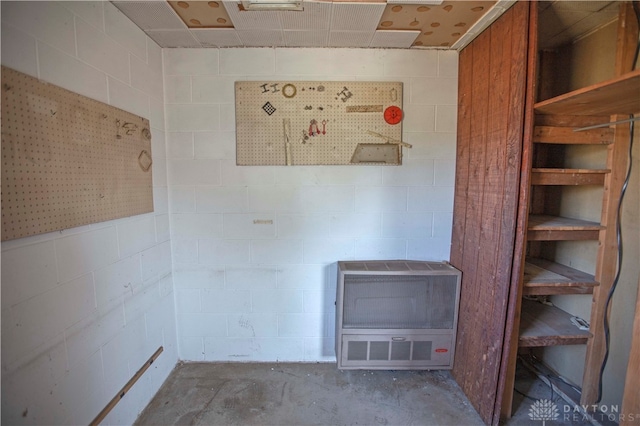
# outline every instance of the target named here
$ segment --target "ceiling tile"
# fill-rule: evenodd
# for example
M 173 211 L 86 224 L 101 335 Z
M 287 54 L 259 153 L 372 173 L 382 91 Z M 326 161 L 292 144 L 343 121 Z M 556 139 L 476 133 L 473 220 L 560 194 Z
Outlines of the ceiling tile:
M 452 49 L 460 49 L 468 44 L 500 17 L 506 10 L 514 4 L 516 0 L 499 0 L 494 7 L 488 9 L 488 11 L 477 20 L 458 37 L 450 46 Z
M 369 31 L 373 32 L 377 27 L 383 12 L 385 11 L 386 3 L 369 4 L 355 3 L 334 3 L 331 20 L 331 31 Z
M 233 26 L 225 8 L 222 6 L 221 1 L 182 1 L 169 1 L 169 4 L 180 17 L 187 27 L 194 28 L 230 28 Z
M 282 31 L 276 30 L 238 30 L 237 33 L 245 46 L 250 47 L 277 47 L 284 46 Z
M 237 47 L 244 46 L 238 35 L 235 29 L 219 29 L 192 29 L 191 32 L 196 39 L 205 47 Z
M 368 47 L 373 37 L 375 31 L 331 31 L 329 34 L 329 46 L 334 47 L 346 47 L 361 48 Z
M 278 30 L 282 29 L 280 21 L 280 12 L 276 11 L 240 11 L 239 8 L 240 2 L 234 1 L 225 1 L 223 4 L 229 15 L 235 29 L 240 30 Z
M 376 30 L 369 47 L 376 48 L 410 48 L 420 33 L 420 31 L 407 31 L 385 30 Z
M 387 5 L 379 23 L 378 30 L 418 30 L 422 32 L 414 44 L 415 46 L 432 47 L 450 47 L 477 22 L 493 10 L 496 1 L 447 1 L 439 5 L 426 6 L 417 4 Z
M 288 47 L 323 47 L 327 46 L 328 35 L 328 31 L 319 30 L 315 31 L 298 31 L 287 30 L 283 31 L 285 44 Z
M 446 0 L 437 5 L 440 0 L 303 0 L 304 11 L 240 11 L 240 0 L 204 1 L 195 0 L 173 1 L 174 9 L 167 0 L 117 0 L 112 3 L 163 47 L 227 47 L 243 45 L 252 46 L 349 47 L 375 47 L 406 48 L 410 36 L 405 31 L 420 32 L 411 47 L 461 49 L 485 29 L 488 24 L 512 5 L 516 0 Z M 620 2 L 603 0 L 540 0 L 539 5 L 541 25 L 539 35 L 540 46 L 549 48 L 580 38 L 616 18 Z M 184 23 L 178 15 L 181 11 L 187 14 Z M 229 31 L 211 32 L 205 30 L 221 29 L 225 27 Z M 187 26 L 192 26 L 193 34 L 188 31 Z M 374 35 L 376 29 L 382 31 Z
M 140 28 L 144 30 L 177 29 L 183 29 L 187 27 L 185 25 L 173 10 L 168 3 L 155 1 L 117 1 L 112 3 L 119 9 Z
M 154 40 L 160 47 L 201 47 L 201 45 L 193 36 L 189 30 L 185 29 L 186 30 L 153 30 L 147 31 L 148 36 Z
M 327 2 L 318 2 L 304 1 L 303 4 L 304 11 L 287 11 L 279 12 L 283 30 L 325 30 L 329 29 L 329 24 L 331 16 L 332 4 Z

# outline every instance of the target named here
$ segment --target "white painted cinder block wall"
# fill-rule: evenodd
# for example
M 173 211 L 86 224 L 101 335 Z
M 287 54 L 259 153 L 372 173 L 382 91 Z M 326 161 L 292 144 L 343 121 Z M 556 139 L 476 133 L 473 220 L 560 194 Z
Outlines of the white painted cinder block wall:
M 155 213 L 146 214 L 2 243 L 2 424 L 88 424 L 160 345 L 164 346 L 164 352 L 104 421 L 105 424 L 130 424 L 153 396 L 177 362 L 177 353 L 167 193 L 162 66 L 162 50 L 109 2 L 2 2 L 2 64 L 89 97 L 151 119 Z
M 450 247 L 454 187 L 458 52 L 346 49 L 164 49 L 164 66 L 171 234 L 180 358 L 186 360 L 246 361 L 334 361 L 334 303 L 337 260 L 355 259 L 403 259 L 448 260 Z M 235 161 L 234 82 L 240 80 L 264 81 L 323 80 L 383 80 L 404 82 L 404 106 L 403 139 L 415 147 L 406 151 L 403 166 L 343 166 L 237 167 Z
M 178 360 L 267 361 L 333 361 L 333 308 L 336 260 L 395 258 L 447 260 L 449 253 L 455 153 L 457 62 L 456 52 L 328 49 L 171 49 L 163 51 L 108 2 L 2 2 L 2 64 L 84 95 L 151 119 L 155 213 L 2 243 L 2 422 L 7 424 L 88 423 L 157 348 L 164 345 L 163 354 L 105 420 L 105 424 L 130 424 L 157 390 Z M 233 82 L 237 80 L 381 80 L 404 81 L 404 139 L 413 144 L 402 167 L 235 167 Z M 273 220 L 273 225 L 253 225 L 253 219 Z M 165 152 L 165 107 L 167 112 L 168 145 Z M 167 155 L 171 173 L 167 181 Z M 180 337 L 178 358 L 176 327 Z

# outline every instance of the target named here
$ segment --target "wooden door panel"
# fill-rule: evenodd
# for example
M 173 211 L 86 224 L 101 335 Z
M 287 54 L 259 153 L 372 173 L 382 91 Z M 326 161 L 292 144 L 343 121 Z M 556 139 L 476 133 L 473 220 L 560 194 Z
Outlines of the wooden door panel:
M 529 2 L 518 2 L 460 53 L 459 62 L 459 101 L 456 179 L 451 263 L 463 271 L 457 343 L 453 375 L 487 425 L 497 423 L 496 409 L 502 396 L 498 389 L 506 327 L 514 318 L 507 318 L 508 301 L 511 294 L 511 274 L 514 258 L 524 127 L 529 11 Z

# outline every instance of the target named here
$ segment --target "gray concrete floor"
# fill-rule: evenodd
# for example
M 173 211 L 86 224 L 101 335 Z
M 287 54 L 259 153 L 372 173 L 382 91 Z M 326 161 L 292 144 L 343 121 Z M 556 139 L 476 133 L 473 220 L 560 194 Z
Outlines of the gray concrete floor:
M 404 371 L 358 370 L 339 371 L 334 364 L 286 363 L 184 363 L 177 366 L 137 421 L 137 425 L 436 425 L 483 425 L 482 421 L 448 371 Z M 530 396 L 529 400 L 517 394 L 513 404 L 517 411 L 507 425 L 541 425 L 542 421 L 532 421 L 528 415 L 532 403 L 539 398 L 551 398 L 561 407 L 561 399 L 550 394 L 550 389 L 531 374 L 519 373 L 517 388 Z M 590 422 L 576 422 L 574 418 L 567 422 L 560 418 L 552 424 L 588 425 Z
M 586 415 L 573 411 L 574 405 L 567 402 L 556 392 L 555 392 L 545 383 L 540 380 L 535 374 L 518 363 L 516 373 L 515 389 L 513 403 L 513 407 L 514 413 L 512 418 L 504 426 L 534 425 L 541 426 L 543 421 L 537 420 L 533 421 L 530 417 L 530 408 L 539 400 L 545 400 L 550 401 L 556 406 L 558 415 L 554 420 L 548 420 L 547 424 L 555 426 L 590 426 L 594 424 L 591 420 L 600 420 L 595 414 L 591 419 Z M 597 422 L 603 426 L 607 426 L 608 422 Z

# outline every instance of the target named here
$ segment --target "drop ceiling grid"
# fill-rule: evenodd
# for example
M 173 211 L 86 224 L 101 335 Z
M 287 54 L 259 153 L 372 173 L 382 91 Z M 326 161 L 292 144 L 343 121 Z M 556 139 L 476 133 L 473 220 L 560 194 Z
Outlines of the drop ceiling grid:
M 303 31 L 319 29 L 336 32 L 332 39 L 344 41 L 342 31 L 370 31 L 372 38 L 374 30 L 421 30 L 420 34 L 411 47 L 461 50 L 465 46 L 513 4 L 517 0 L 505 0 L 489 1 L 448 0 L 439 5 L 417 4 L 412 0 L 368 0 L 303 0 L 303 6 L 308 12 L 238 12 L 239 0 L 211 2 L 203 1 L 189 9 L 209 8 L 217 14 L 228 12 L 228 19 L 236 30 L 298 30 Z M 540 43 L 543 48 L 552 48 L 564 43 L 580 39 L 616 19 L 618 1 L 578 1 L 554 0 L 540 2 L 540 19 L 545 25 L 541 26 Z M 213 35 L 194 35 L 190 37 L 185 31 L 189 27 L 180 18 L 167 1 L 116 0 L 111 2 L 162 47 L 208 47 L 217 46 L 218 41 L 211 42 Z M 379 19 L 389 9 L 399 6 L 404 10 L 426 9 L 455 16 L 454 28 L 443 25 L 431 27 L 432 20 L 423 24 L 424 20 L 414 13 L 402 27 L 397 23 L 380 28 L 379 24 L 388 20 L 393 22 L 396 17 Z M 331 45 L 328 34 L 286 34 L 282 33 L 288 47 L 298 47 L 293 40 L 301 40 L 299 47 L 341 47 Z M 461 18 L 459 11 L 466 4 L 476 7 L 485 6 L 473 19 Z M 231 35 L 224 35 L 225 43 L 233 43 Z M 312 10 L 316 17 L 304 16 Z M 464 26 L 455 27 L 455 23 L 464 23 Z M 422 24 L 410 25 L 415 20 Z M 184 32 L 171 32 L 182 28 Z M 376 44 L 382 35 L 375 37 Z M 201 43 L 195 37 L 204 38 Z M 313 39 L 316 44 L 309 46 Z M 211 7 L 214 2 L 218 7 Z M 265 43 L 259 46 L 270 46 Z M 183 1 L 190 4 L 195 2 Z

